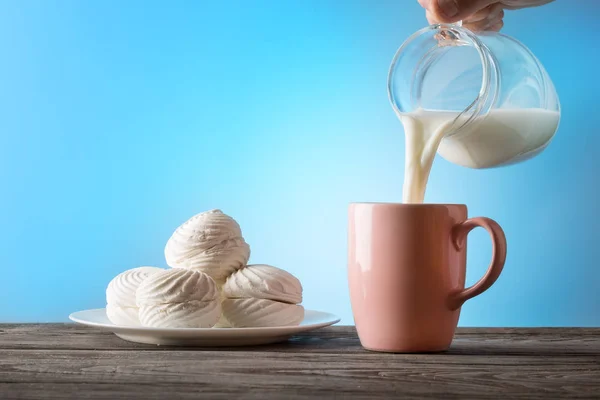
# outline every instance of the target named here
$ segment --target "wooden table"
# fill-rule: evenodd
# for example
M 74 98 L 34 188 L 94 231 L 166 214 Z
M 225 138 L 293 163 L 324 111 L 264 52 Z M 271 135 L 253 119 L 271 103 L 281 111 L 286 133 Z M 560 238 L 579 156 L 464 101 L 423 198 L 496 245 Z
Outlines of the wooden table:
M 286 343 L 246 348 L 211 349 L 160 347 L 128 343 L 111 334 L 72 324 L 0 324 L 0 399 L 55 399 L 162 399 L 185 398 L 232 399 L 319 399 L 460 398 L 600 398 L 600 329 L 459 329 L 451 349 L 443 354 L 409 355 L 368 352 L 362 349 L 353 327 L 333 327 L 295 337 Z

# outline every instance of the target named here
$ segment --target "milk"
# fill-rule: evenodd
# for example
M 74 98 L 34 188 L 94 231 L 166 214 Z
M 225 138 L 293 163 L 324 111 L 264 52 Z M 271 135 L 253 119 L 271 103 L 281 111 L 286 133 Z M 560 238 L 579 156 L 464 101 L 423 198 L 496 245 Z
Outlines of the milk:
M 400 118 L 405 130 L 405 171 L 403 189 L 403 203 L 422 203 L 424 199 L 424 195 L 429 175 L 434 158 L 443 137 L 452 120 L 447 114 L 438 112 L 418 110 L 412 113 L 402 114 Z
M 546 147 L 556 131 L 559 121 L 559 112 L 542 109 L 497 109 L 490 111 L 485 117 L 480 117 L 455 134 L 448 135 L 453 122 L 460 112 L 426 110 L 420 109 L 414 112 L 402 114 L 400 118 L 404 126 L 406 139 L 405 176 L 403 190 L 403 203 L 422 203 L 424 199 L 425 189 L 436 152 L 452 163 L 471 168 L 489 168 L 514 163 L 534 156 Z

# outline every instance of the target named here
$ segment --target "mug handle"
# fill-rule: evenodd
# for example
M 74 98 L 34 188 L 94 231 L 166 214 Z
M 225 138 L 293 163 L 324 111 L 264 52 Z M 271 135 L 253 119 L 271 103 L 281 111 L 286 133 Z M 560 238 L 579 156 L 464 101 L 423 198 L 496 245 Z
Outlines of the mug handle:
M 451 233 L 452 243 L 458 251 L 464 247 L 468 235 L 474 228 L 479 227 L 486 229 L 490 236 L 492 241 L 492 260 L 485 275 L 476 283 L 470 287 L 451 294 L 448 299 L 448 304 L 451 310 L 455 310 L 462 306 L 464 302 L 482 293 L 491 287 L 499 276 L 503 269 L 506 257 L 507 249 L 506 237 L 500 225 L 493 220 L 485 217 L 475 217 L 454 226 Z

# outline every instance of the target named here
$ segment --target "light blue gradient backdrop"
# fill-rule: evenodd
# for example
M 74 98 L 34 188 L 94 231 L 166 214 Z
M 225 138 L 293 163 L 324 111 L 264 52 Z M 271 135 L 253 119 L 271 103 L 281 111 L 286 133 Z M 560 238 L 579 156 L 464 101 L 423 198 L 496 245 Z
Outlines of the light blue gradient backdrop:
M 386 98 L 386 75 L 391 58 L 403 39 L 426 23 L 417 1 L 176 1 L 168 3 L 155 1 L 0 1 L 0 200 L 1 230 L 0 321 L 65 321 L 71 311 L 104 306 L 104 287 L 117 272 L 140 265 L 166 266 L 162 248 L 176 226 L 197 212 L 218 207 L 238 220 L 252 249 L 251 262 L 269 263 L 291 271 L 303 281 L 306 307 L 339 313 L 343 323 L 352 323 L 346 276 L 346 205 L 353 201 L 400 201 L 404 159 L 403 132 Z M 560 131 L 547 151 L 530 162 L 502 169 L 479 171 L 464 169 L 436 159 L 426 198 L 428 202 L 468 203 L 471 216 L 485 215 L 496 219 L 505 229 L 510 246 L 505 271 L 492 289 L 463 306 L 461 326 L 521 326 L 600 325 L 599 205 L 600 141 L 598 20 L 600 1 L 560 0 L 543 8 L 507 13 L 504 32 L 523 41 L 539 57 L 553 79 L 563 105 Z M 470 237 L 468 281 L 472 283 L 484 273 L 491 247 L 485 232 L 475 231 Z

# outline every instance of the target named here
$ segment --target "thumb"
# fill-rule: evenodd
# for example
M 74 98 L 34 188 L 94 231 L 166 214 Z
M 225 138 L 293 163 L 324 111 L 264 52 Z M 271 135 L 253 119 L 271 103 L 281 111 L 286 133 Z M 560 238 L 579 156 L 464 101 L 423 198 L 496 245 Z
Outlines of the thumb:
M 435 18 L 440 22 L 452 23 L 463 19 L 488 6 L 494 3 L 498 2 L 498 0 L 428 0 L 427 8 Z

